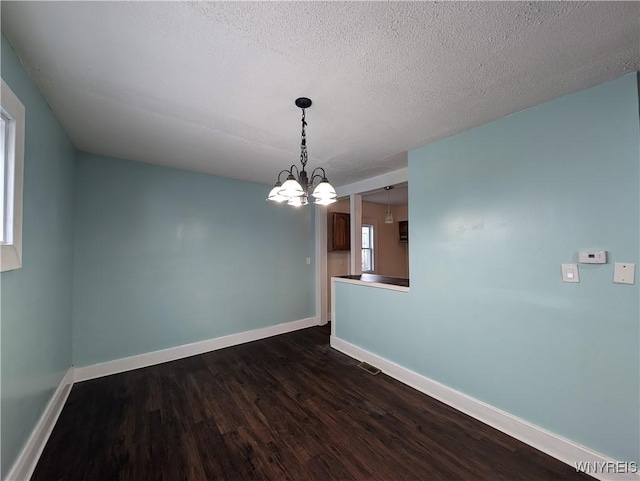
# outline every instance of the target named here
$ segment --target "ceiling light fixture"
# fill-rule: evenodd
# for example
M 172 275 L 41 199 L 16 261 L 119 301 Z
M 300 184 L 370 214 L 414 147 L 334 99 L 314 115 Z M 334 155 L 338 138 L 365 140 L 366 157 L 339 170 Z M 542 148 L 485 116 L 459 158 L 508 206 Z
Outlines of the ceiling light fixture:
M 315 199 L 315 204 L 326 205 L 336 202 L 336 191 L 326 178 L 326 174 L 323 168 L 319 167 L 313 170 L 310 179 L 305 170 L 308 159 L 306 140 L 306 129 L 305 110 L 312 105 L 312 100 L 302 97 L 295 100 L 296 106 L 302 109 L 302 128 L 300 161 L 302 169 L 298 168 L 295 164 L 279 173 L 276 184 L 271 190 L 266 200 L 278 203 L 287 202 L 287 204 L 296 207 L 308 204 L 309 192 Z M 283 184 L 281 181 L 281 176 L 285 173 L 289 174 Z M 319 179 L 318 184 L 314 186 L 315 179 Z
M 385 224 L 392 224 L 393 222 L 393 216 L 391 211 L 390 210 L 390 204 L 389 197 L 390 193 L 389 191 L 394 187 L 390 186 L 384 187 L 387 192 L 387 198 L 388 202 L 387 211 L 385 215 Z

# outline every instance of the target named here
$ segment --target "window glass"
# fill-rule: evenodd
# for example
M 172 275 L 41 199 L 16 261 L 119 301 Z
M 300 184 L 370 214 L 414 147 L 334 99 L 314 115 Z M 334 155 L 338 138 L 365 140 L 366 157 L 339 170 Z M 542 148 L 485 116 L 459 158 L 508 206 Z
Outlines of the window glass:
M 4 244 L 7 242 L 6 235 L 7 214 L 6 205 L 6 197 L 7 187 L 6 182 L 8 162 L 9 126 L 9 120 L 5 115 L 3 111 L 0 116 L 0 155 L 2 156 L 0 160 L 0 212 L 2 216 L 2 222 L 0 222 L 0 243 Z
M 0 271 L 4 272 L 22 268 L 22 210 L 24 159 L 25 111 L 24 106 L 5 82 L 1 79 L 0 104 Z
M 374 269 L 373 238 L 374 234 L 373 225 L 366 225 L 362 224 L 362 272 L 372 272 Z
M 13 228 L 13 204 L 11 196 L 13 192 L 14 172 L 14 155 L 15 135 L 16 131 L 15 126 L 15 121 L 4 111 L 0 111 L 0 152 L 2 157 L 0 160 L 0 213 L 2 216 L 2 221 L 0 224 L 0 244 L 5 245 L 11 245 L 13 242 L 12 234 Z

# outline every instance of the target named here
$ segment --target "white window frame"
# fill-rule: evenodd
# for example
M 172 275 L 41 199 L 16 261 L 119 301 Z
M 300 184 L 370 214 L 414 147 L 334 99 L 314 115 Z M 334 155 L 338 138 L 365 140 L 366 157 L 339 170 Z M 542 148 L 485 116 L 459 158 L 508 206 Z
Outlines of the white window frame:
M 4 222 L 5 232 L 11 232 L 11 238 L 8 243 L 0 243 L 0 272 L 4 272 L 22 268 L 22 241 L 24 154 L 25 124 L 25 109 L 23 105 L 3 79 L 1 83 L 0 100 L 1 107 L 6 116 L 13 120 L 10 138 L 4 140 L 9 142 L 9 158 L 5 160 L 7 168 L 5 173 L 6 217 L 2 215 L 0 221 Z
M 370 249 L 371 251 L 372 270 L 368 271 L 362 270 L 362 273 L 366 273 L 373 274 L 377 272 L 377 223 L 375 219 L 362 219 L 361 226 L 361 233 L 362 231 L 362 227 L 366 226 L 370 226 L 372 230 L 372 237 L 371 241 L 373 245 Z M 365 249 L 361 245 L 361 251 Z M 362 263 L 362 255 L 361 258 Z

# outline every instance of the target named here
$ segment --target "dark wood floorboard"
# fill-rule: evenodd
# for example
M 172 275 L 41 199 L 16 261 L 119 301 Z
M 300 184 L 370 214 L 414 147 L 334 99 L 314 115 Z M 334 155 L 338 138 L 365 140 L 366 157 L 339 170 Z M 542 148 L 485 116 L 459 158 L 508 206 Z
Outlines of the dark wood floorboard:
M 560 480 L 592 480 L 588 476 L 496 430 L 382 374 L 375 377 L 356 367 L 358 362 L 330 348 L 328 327 L 316 327 L 164 364 L 75 384 L 32 477 L 32 481 L 79 480 L 95 481 L 192 480 L 435 480 L 545 481 Z

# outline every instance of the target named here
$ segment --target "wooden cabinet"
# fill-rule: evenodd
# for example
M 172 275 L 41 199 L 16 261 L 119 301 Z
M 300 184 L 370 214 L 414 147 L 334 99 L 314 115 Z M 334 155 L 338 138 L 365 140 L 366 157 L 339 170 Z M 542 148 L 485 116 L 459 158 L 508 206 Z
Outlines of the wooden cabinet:
M 408 231 L 408 221 L 400 221 L 398 222 L 399 228 L 399 238 L 400 242 L 408 242 L 409 238 Z
M 346 250 L 350 250 L 350 215 L 346 213 L 341 213 L 335 212 L 329 214 L 328 223 L 328 251 Z

